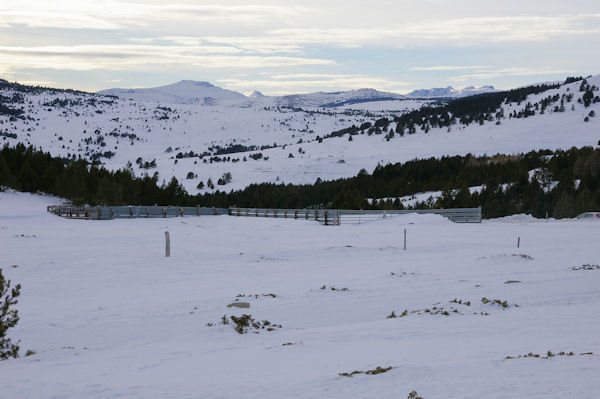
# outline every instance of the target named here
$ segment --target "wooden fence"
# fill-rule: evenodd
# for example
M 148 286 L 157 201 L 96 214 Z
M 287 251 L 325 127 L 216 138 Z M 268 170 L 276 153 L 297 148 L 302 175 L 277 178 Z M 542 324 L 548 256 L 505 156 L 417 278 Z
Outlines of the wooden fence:
M 108 220 L 118 218 L 163 218 L 188 216 L 227 215 L 239 217 L 260 217 L 300 219 L 315 221 L 325 225 L 360 224 L 379 219 L 392 217 L 398 215 L 413 213 L 426 214 L 437 214 L 443 216 L 456 223 L 481 223 L 481 208 L 436 209 L 420 210 L 347 210 L 323 209 L 284 209 L 262 208 L 215 208 L 193 207 L 152 206 L 87 207 L 65 206 L 47 206 L 48 212 L 67 218 L 80 219 Z

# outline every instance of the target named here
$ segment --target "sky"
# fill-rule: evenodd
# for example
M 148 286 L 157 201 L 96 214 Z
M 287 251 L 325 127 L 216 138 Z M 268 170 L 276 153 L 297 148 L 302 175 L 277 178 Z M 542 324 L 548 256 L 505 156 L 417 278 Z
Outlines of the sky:
M 221 1 L 87 0 L 0 0 L 0 79 L 38 85 L 94 91 L 116 87 L 156 87 L 185 79 L 210 82 L 215 85 L 242 92 L 257 90 L 270 95 L 369 88 L 400 93 L 422 88 L 453 86 L 457 88 L 487 85 L 505 89 L 538 82 L 562 80 L 567 76 L 600 74 L 600 0 L 502 0 L 370 0 Z

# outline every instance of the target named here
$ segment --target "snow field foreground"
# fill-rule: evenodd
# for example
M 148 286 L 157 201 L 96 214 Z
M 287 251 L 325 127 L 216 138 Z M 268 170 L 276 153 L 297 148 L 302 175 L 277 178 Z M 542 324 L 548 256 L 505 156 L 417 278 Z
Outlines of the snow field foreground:
M 8 279 L 23 286 L 18 307 L 21 320 L 8 336 L 21 340 L 21 353 L 35 349 L 35 355 L 0 362 L 0 398 L 405 398 L 414 389 L 424 398 L 596 398 L 600 392 L 600 311 L 600 270 L 574 270 L 585 264 L 600 265 L 597 221 L 539 221 L 520 216 L 472 224 L 455 224 L 435 215 L 405 215 L 363 224 L 326 227 L 307 221 L 219 216 L 101 221 L 67 220 L 45 213 L 45 206 L 61 200 L 18 193 L 0 193 L 0 266 Z M 282 326 L 237 334 L 230 317 L 244 314 Z M 382 374 L 345 377 L 338 374 L 378 368 L 394 367 Z M 164 230 L 171 234 L 171 258 L 164 258 Z M 235 300 L 250 302 L 250 309 L 227 308 Z M 408 251 L 401 250 L 404 228 L 408 230 Z M 541 356 L 505 359 L 532 352 Z M 546 357 L 548 351 L 575 354 Z M 226 314 L 230 324 L 220 324 Z M 521 248 L 516 248 L 517 237 L 521 237 Z

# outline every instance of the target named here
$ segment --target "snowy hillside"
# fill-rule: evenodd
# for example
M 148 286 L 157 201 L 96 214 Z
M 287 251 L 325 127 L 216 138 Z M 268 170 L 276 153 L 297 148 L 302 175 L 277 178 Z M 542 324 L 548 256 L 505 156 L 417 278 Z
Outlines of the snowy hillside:
M 371 170 L 378 164 L 442 155 L 512 153 L 544 148 L 554 149 L 575 146 L 596 146 L 600 139 L 599 122 L 600 103 L 595 101 L 599 93 L 600 77 L 587 78 L 587 90 L 580 91 L 581 81 L 562 85 L 518 101 L 501 103 L 498 109 L 475 118 L 456 118 L 435 108 L 425 110 L 407 122 L 401 118 L 424 105 L 434 106 L 447 104 L 424 100 L 395 99 L 352 103 L 354 97 L 377 99 L 379 92 L 360 90 L 335 94 L 319 93 L 313 95 L 314 105 L 336 100 L 340 105 L 330 108 L 277 106 L 275 97 L 262 97 L 183 104 L 147 102 L 76 92 L 39 89 L 0 82 L 0 143 L 33 145 L 60 156 L 96 159 L 112 170 L 130 166 L 136 175 L 159 173 L 159 182 L 176 176 L 190 193 L 243 188 L 254 182 L 312 183 L 318 178 L 326 180 L 356 175 L 361 169 Z M 222 187 L 216 184 L 228 172 L 232 180 Z M 440 120 L 451 121 L 446 127 Z M 208 187 L 209 178 L 215 188 Z
M 406 215 L 364 224 L 326 227 L 310 221 L 219 216 L 105 221 L 66 220 L 46 213 L 46 205 L 59 203 L 60 199 L 0 192 L 0 244 L 4 276 L 23 287 L 17 308 L 21 319 L 8 336 L 21 342 L 21 352 L 34 351 L 32 355 L 0 362 L 3 398 L 261 398 L 405 398 L 414 390 L 424 399 L 505 398 L 595 398 L 600 390 L 598 375 L 600 356 L 600 321 L 597 316 L 600 257 L 597 250 L 597 221 L 537 221 L 523 216 L 467 225 L 454 223 L 435 215 Z M 235 318 L 248 314 L 256 323 L 236 332 Z M 171 258 L 164 258 L 164 230 L 171 233 Z M 408 230 L 408 249 L 402 250 L 403 229 Z M 247 302 L 248 308 L 228 307 L 228 304 Z

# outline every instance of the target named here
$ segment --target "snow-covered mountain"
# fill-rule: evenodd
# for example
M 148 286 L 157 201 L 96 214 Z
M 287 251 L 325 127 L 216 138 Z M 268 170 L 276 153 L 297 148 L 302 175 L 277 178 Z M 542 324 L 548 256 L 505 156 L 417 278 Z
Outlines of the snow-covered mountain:
M 322 92 L 281 96 L 267 96 L 256 90 L 248 92 L 244 94 L 214 86 L 212 83 L 184 80 L 174 84 L 153 88 L 127 89 L 111 89 L 99 91 L 98 94 L 115 96 L 125 99 L 150 102 L 158 102 L 168 104 L 188 104 L 197 103 L 209 105 L 215 105 L 216 101 L 224 100 L 246 104 L 248 99 L 259 101 L 265 105 L 284 107 L 321 107 L 328 108 L 365 102 L 397 100 L 405 99 L 408 97 L 394 93 L 382 92 L 372 89 L 364 89 L 334 92 Z
M 150 102 L 158 102 L 168 104 L 188 104 L 197 103 L 216 106 L 216 102 L 224 100 L 234 103 L 239 103 L 246 107 L 249 99 L 253 102 L 260 101 L 262 105 L 267 106 L 298 108 L 332 108 L 364 103 L 387 101 L 397 101 L 410 99 L 441 98 L 455 98 L 498 91 L 491 86 L 484 86 L 477 88 L 472 86 L 459 90 L 450 87 L 424 90 L 417 90 L 405 95 L 366 88 L 355 90 L 332 92 L 321 92 L 280 96 L 266 96 L 260 92 L 255 90 L 243 94 L 218 87 L 206 82 L 184 80 L 173 84 L 154 88 L 124 89 L 118 88 L 99 91 L 98 94 L 115 96 L 125 99 Z
M 259 91 L 255 90 L 251 91 L 244 93 L 245 96 L 249 98 L 260 98 L 265 97 L 264 94 Z
M 407 99 L 402 95 L 393 93 L 383 92 L 372 89 L 359 89 L 357 90 L 334 92 L 320 92 L 307 94 L 289 95 L 276 98 L 275 102 L 278 106 L 295 107 L 314 107 L 331 108 L 351 104 L 376 101 L 390 101 Z
M 33 145 L 61 157 L 95 159 L 111 170 L 130 166 L 136 175 L 158 173 L 160 181 L 176 176 L 191 194 L 204 191 L 240 189 L 257 182 L 313 183 L 317 178 L 326 180 L 356 175 L 363 168 L 370 171 L 379 164 L 443 155 L 512 153 L 544 148 L 553 149 L 587 145 L 596 146 L 599 140 L 600 76 L 588 78 L 583 91 L 581 81 L 558 85 L 539 93 L 501 103 L 498 108 L 473 118 L 453 118 L 445 108 L 428 109 L 430 117 L 401 125 L 402 116 L 425 105 L 432 107 L 442 106 L 449 101 L 397 99 L 375 101 L 381 92 L 366 90 L 336 93 L 321 93 L 295 97 L 299 102 L 276 105 L 277 97 L 245 98 L 241 100 L 217 100 L 209 105 L 205 102 L 179 103 L 133 100 L 96 94 L 29 87 L 0 81 L 0 143 Z M 208 180 L 215 182 L 225 173 L 231 173 L 232 181 L 224 186 L 207 187 Z M 326 108 L 319 107 L 335 101 L 346 105 Z M 434 124 L 435 120 L 450 120 L 448 124 Z M 368 102 L 351 103 L 359 99 Z
M 482 86 L 478 88 L 471 86 L 461 89 L 456 89 L 451 86 L 444 88 L 438 88 L 414 90 L 406 95 L 407 97 L 414 98 L 457 98 L 486 93 L 499 92 L 492 86 Z
M 100 91 L 98 94 L 107 95 L 111 95 L 126 99 L 130 99 L 140 101 L 157 102 L 175 104 L 185 104 L 198 103 L 211 104 L 216 100 L 242 100 L 247 98 L 243 94 L 217 87 L 207 82 L 203 82 L 188 80 L 183 80 L 173 84 L 154 88 L 126 89 L 117 88 Z

